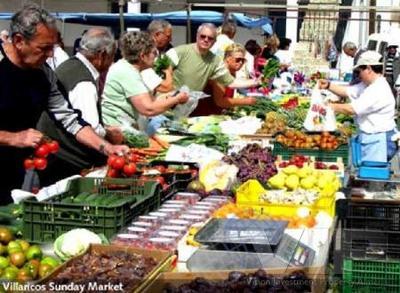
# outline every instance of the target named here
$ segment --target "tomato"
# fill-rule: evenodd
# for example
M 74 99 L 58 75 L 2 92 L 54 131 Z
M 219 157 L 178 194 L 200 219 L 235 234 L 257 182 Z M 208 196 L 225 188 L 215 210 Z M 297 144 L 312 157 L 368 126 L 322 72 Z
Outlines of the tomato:
M 53 140 L 49 142 L 46 145 L 48 146 L 50 153 L 56 153 L 58 152 L 60 147 L 58 142 L 55 140 Z
M 45 158 L 34 158 L 34 167 L 39 170 L 44 170 L 47 166 L 47 159 Z
M 165 184 L 165 180 L 162 176 L 158 176 L 153 179 L 154 180 L 158 182 L 158 183 L 162 185 Z
M 111 168 L 109 169 L 108 170 L 106 176 L 107 177 L 114 178 L 116 178 L 120 175 L 119 174 L 118 170 L 116 170 Z
M 48 144 L 43 144 L 41 145 L 37 148 L 36 149 L 34 153 L 36 157 L 43 158 L 47 157 L 50 152 L 50 150 L 48 146 L 46 145 Z
M 136 170 L 136 166 L 133 162 L 129 163 L 125 165 L 124 164 L 123 170 L 124 174 L 128 176 L 129 177 L 131 177 L 134 173 L 135 175 Z
M 110 155 L 107 160 L 107 165 L 111 167 L 115 161 L 118 157 L 119 156 L 114 155 Z
M 125 164 L 125 159 L 121 157 L 117 157 L 112 164 L 112 167 L 117 170 L 119 170 L 123 169 L 123 168 Z
M 33 169 L 35 167 L 34 164 L 34 160 L 32 159 L 25 159 L 24 162 L 24 166 L 25 170 Z
M 162 174 L 166 172 L 167 168 L 166 167 L 161 165 L 156 165 L 158 166 L 155 166 L 152 168 L 158 171 Z
M 133 162 L 135 163 L 141 159 L 141 158 L 138 154 L 134 154 L 132 153 L 128 155 L 128 161 Z

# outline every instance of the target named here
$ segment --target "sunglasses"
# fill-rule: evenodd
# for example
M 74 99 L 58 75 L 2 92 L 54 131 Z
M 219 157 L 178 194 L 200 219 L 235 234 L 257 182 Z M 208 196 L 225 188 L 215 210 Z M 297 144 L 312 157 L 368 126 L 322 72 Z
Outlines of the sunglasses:
M 214 41 L 215 38 L 213 37 L 201 34 L 200 37 L 203 41 L 204 40 Z
M 235 62 L 238 63 L 245 63 L 246 61 L 246 59 L 244 58 L 239 58 L 241 57 L 237 58 L 234 58 Z

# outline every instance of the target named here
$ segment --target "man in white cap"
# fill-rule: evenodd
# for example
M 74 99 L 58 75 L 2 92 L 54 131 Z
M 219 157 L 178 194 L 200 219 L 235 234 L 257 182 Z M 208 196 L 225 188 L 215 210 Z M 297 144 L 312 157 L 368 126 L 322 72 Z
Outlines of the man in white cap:
M 372 51 L 367 51 L 361 55 L 354 69 L 359 72 L 360 83 L 348 87 L 332 84 L 327 80 L 319 80 L 319 88 L 326 89 L 343 98 L 349 98 L 349 103 L 340 104 L 338 103 L 332 103 L 328 105 L 337 113 L 342 113 L 354 116 L 358 127 L 358 139 L 361 144 L 362 160 L 367 161 L 387 162 L 394 156 L 397 150 L 397 146 L 395 142 L 391 140 L 396 131 L 395 114 L 395 101 L 390 87 L 383 74 L 383 68 L 382 57 L 379 53 Z

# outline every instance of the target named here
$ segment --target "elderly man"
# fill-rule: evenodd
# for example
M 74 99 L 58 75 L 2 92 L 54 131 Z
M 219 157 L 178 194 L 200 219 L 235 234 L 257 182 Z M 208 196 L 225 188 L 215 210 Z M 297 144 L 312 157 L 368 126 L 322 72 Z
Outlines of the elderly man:
M 76 56 L 72 57 L 60 65 L 55 72 L 59 81 L 60 89 L 64 95 L 69 101 L 74 108 L 80 111 L 83 119 L 90 124 L 93 130 L 101 137 L 106 137 L 109 141 L 118 143 L 122 142 L 123 138 L 122 133 L 116 128 L 109 127 L 105 129 L 100 120 L 100 101 L 98 83 L 100 74 L 106 72 L 111 65 L 113 61 L 115 50 L 115 44 L 113 35 L 106 29 L 102 28 L 92 28 L 83 35 L 80 44 L 80 49 Z M 40 173 L 41 183 L 47 185 L 66 177 L 78 173 L 83 169 L 89 168 L 93 166 L 100 166 L 105 164 L 106 157 L 96 151 L 81 144 L 62 127 L 54 122 L 45 112 L 38 123 L 38 129 L 48 136 L 60 142 L 60 151 L 50 158 L 48 165 L 45 171 Z
M 151 36 L 159 53 L 160 54 L 164 53 L 169 49 L 171 48 L 170 41 L 171 43 L 172 37 L 172 25 L 168 22 L 164 20 L 153 20 L 149 25 L 147 29 L 147 30 Z
M 229 86 L 233 88 L 243 88 L 255 86 L 259 85 L 258 81 L 248 80 L 236 80 L 231 75 L 224 65 L 223 60 L 211 52 L 210 49 L 213 45 L 216 39 L 216 27 L 210 23 L 205 23 L 198 27 L 196 38 L 196 43 L 188 44 L 179 46 L 168 51 L 167 54 L 170 57 L 174 64 L 174 70 L 173 77 L 175 87 L 178 89 L 184 85 L 187 85 L 192 91 L 203 91 L 206 85 L 209 80 L 214 80 L 220 83 L 224 86 Z
M 88 123 L 81 119 L 79 113 L 72 109 L 59 91 L 56 83 L 57 79 L 54 73 L 45 63 L 47 58 L 52 56 L 54 45 L 57 40 L 57 30 L 55 18 L 46 11 L 35 5 L 26 6 L 12 17 L 10 25 L 11 43 L 4 43 L 0 48 L 1 57 L 0 66 L 0 117 L 0 162 L 4 169 L 0 186 L 0 205 L 11 201 L 10 191 L 15 188 L 20 188 L 24 177 L 23 161 L 33 152 L 33 148 L 38 146 L 43 138 L 43 133 L 34 129 L 43 111 L 48 111 L 50 116 L 56 120 L 81 143 L 104 154 L 121 153 L 130 150 L 125 146 L 113 146 L 95 133 Z
M 357 47 L 355 43 L 348 41 L 350 42 L 346 42 L 342 47 L 343 52 L 348 56 L 352 58 L 353 58 L 353 65 L 356 65 L 361 54 L 365 52 L 366 52 L 366 50 L 361 48 L 359 49 L 357 49 Z M 350 85 L 356 84 L 360 82 L 361 81 L 358 75 L 359 72 L 357 70 L 353 70 L 352 78 L 350 82 Z

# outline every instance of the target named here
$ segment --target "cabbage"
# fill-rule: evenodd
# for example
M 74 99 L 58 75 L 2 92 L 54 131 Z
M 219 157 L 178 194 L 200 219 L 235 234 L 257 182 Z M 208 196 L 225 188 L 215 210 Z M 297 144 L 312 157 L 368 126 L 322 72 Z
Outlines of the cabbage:
M 73 229 L 61 235 L 55 240 L 54 245 L 54 250 L 57 256 L 61 258 L 64 261 L 70 258 L 78 255 L 86 251 L 90 244 L 101 244 L 109 241 L 107 241 L 104 236 L 98 235 L 86 229 Z

